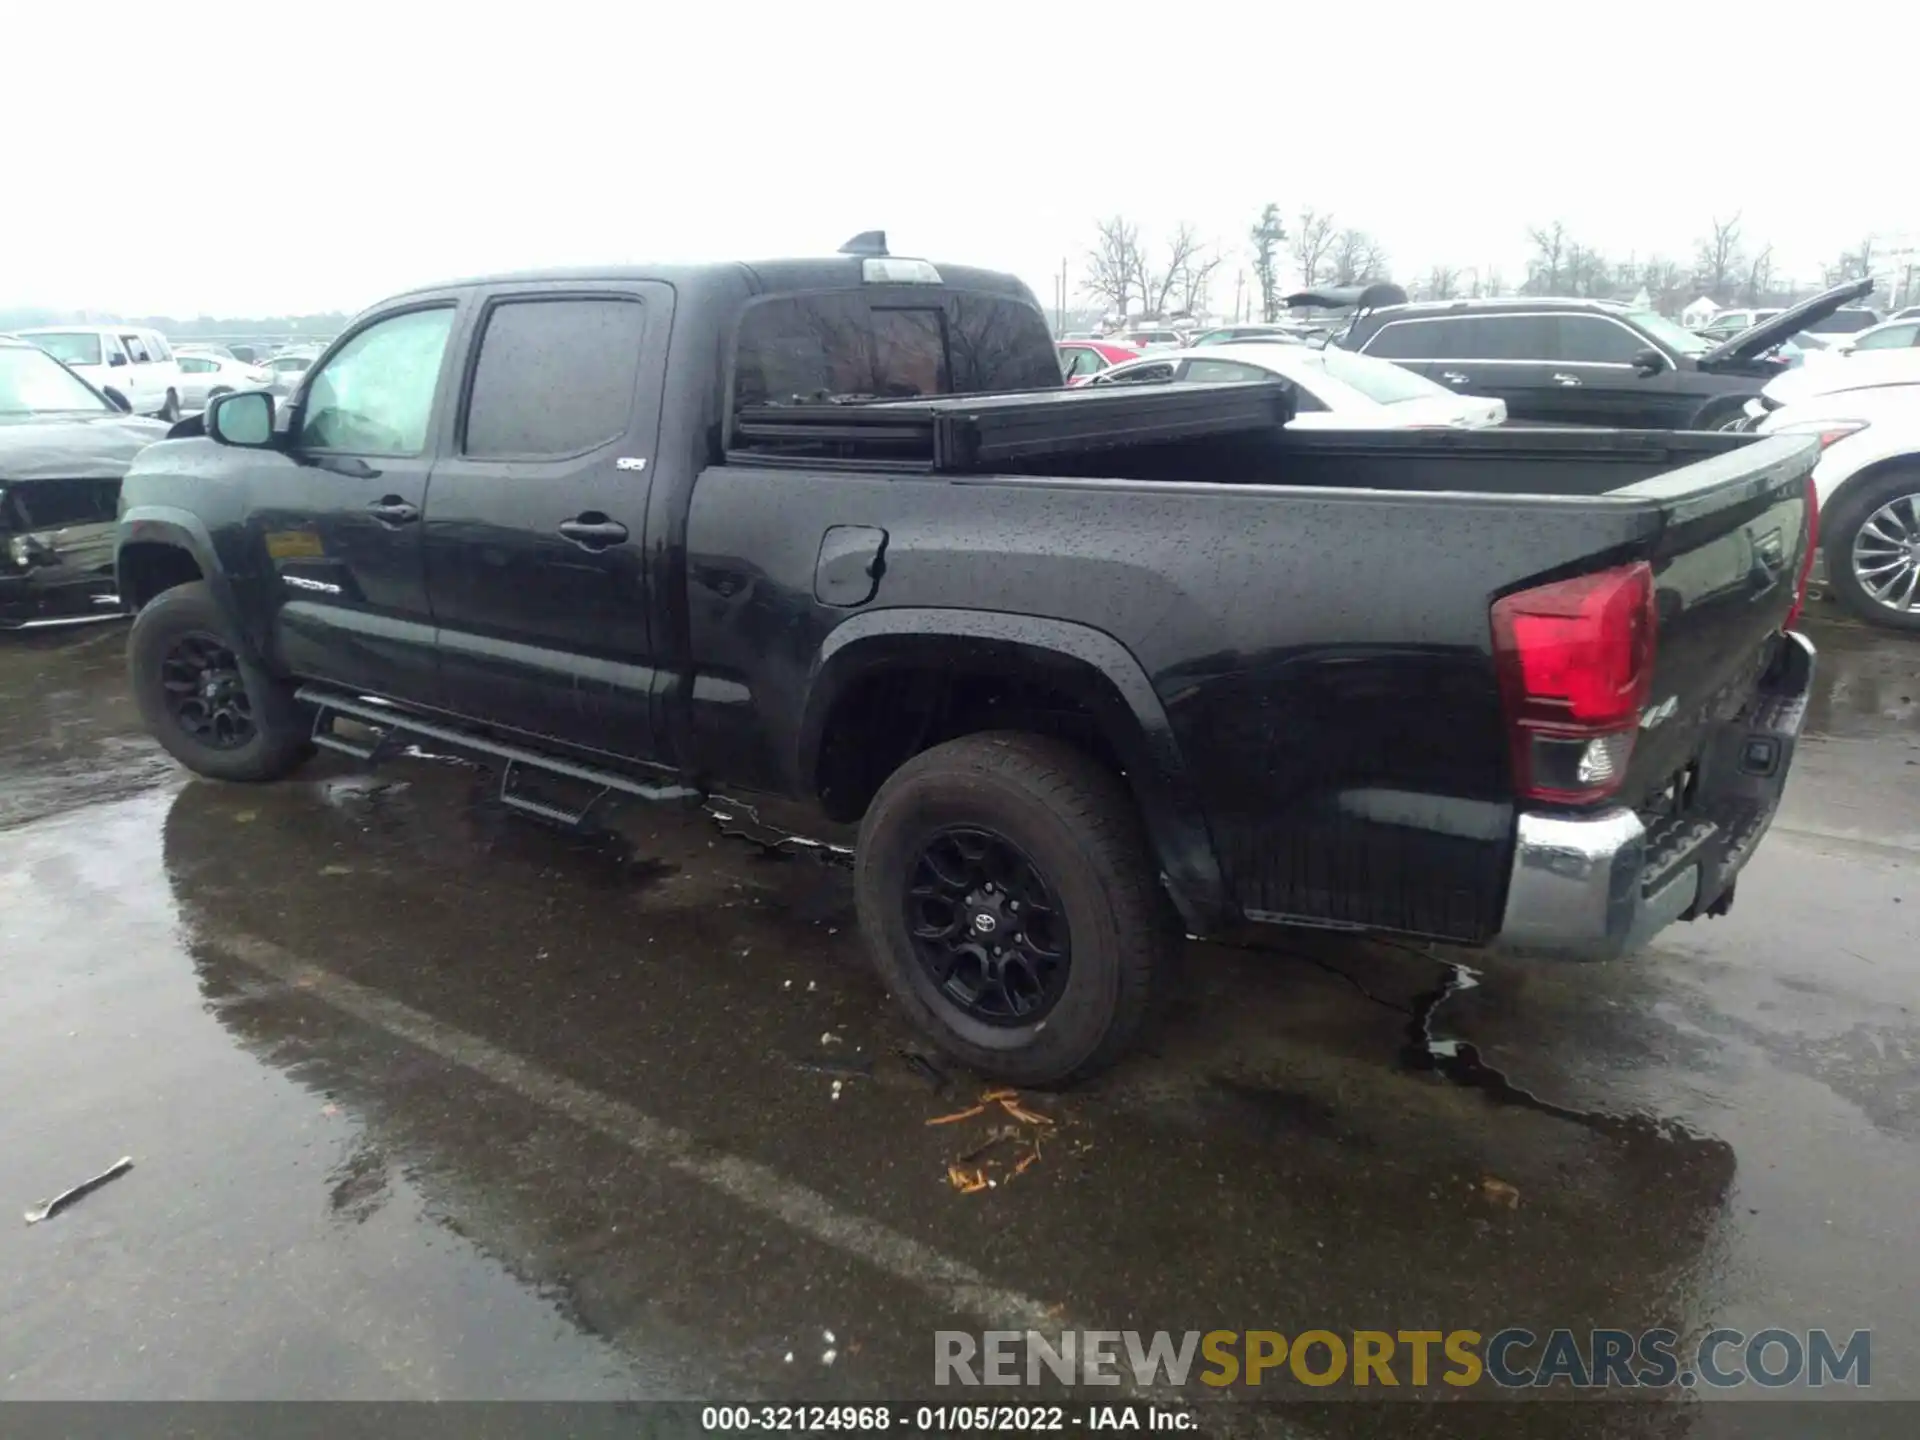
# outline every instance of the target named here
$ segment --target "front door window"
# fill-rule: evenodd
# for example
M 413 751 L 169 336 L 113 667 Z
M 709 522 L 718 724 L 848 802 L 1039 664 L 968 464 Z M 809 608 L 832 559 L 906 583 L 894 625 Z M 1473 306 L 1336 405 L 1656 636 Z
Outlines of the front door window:
M 393 457 L 417 455 L 425 448 L 434 399 L 454 313 L 450 305 L 387 317 L 357 333 L 309 381 L 296 438 L 297 448 Z

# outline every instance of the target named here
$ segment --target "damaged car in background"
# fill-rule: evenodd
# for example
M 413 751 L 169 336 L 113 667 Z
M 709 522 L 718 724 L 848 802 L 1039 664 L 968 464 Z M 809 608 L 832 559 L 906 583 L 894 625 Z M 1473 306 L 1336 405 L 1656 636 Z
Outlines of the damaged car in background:
M 47 352 L 26 342 L 0 334 L 0 630 L 73 623 L 121 614 L 113 573 L 115 522 L 122 477 L 136 453 L 168 432 L 166 423 L 130 416 Z

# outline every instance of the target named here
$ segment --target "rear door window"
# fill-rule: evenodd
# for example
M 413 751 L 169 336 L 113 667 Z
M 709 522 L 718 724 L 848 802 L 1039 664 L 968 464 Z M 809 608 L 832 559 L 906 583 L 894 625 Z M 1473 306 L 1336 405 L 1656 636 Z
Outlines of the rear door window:
M 644 334 L 645 311 L 638 299 L 616 296 L 510 299 L 491 306 L 480 343 L 467 409 L 464 454 L 477 458 L 558 458 L 581 454 L 626 435 L 632 419 Z
M 1487 315 L 1476 317 L 1470 322 L 1465 339 L 1467 348 L 1458 353 L 1458 358 L 1482 360 L 1525 361 L 1546 361 L 1559 359 L 1557 317 L 1546 315 Z
M 1361 353 L 1389 360 L 1425 360 L 1466 357 L 1469 352 L 1461 349 L 1463 327 L 1467 322 L 1459 318 L 1439 319 L 1395 320 L 1387 323 L 1361 346 Z
M 1558 345 L 1554 358 L 1574 363 L 1630 365 L 1635 355 L 1649 347 L 1649 342 L 1624 326 L 1602 316 L 1594 315 L 1566 314 L 1558 317 Z
M 134 364 L 151 363 L 152 358 L 145 343 L 138 334 L 124 334 L 120 337 Z

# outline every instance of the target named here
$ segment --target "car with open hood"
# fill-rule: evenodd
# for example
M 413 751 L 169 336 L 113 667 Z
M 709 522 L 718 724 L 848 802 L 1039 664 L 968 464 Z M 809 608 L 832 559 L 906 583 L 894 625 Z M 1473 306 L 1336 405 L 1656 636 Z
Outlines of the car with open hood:
M 168 432 L 166 423 L 131 416 L 46 351 L 21 339 L 0 335 L 0 630 L 106 618 L 121 612 L 114 581 L 114 540 L 121 480 L 135 455 Z
M 1716 346 L 1654 311 L 1603 300 L 1523 297 L 1388 305 L 1361 315 L 1339 341 L 1344 347 L 1404 365 L 1458 392 L 1503 399 L 1512 419 L 1536 423 L 1646 429 L 1717 429 L 1743 426 L 1746 404 L 1788 366 L 1775 352 L 1797 333 L 1872 290 L 1871 280 L 1840 284 Z

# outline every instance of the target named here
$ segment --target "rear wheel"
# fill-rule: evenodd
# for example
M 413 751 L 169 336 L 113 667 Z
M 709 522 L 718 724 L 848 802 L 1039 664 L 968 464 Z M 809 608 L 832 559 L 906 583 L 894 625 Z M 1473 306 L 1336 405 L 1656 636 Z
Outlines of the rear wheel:
M 1022 1085 L 1048 1086 L 1084 1078 L 1114 1062 L 1138 1035 L 1149 1014 L 1153 981 L 1170 964 L 1175 940 L 1133 805 L 1119 778 L 1087 756 L 1055 740 L 1015 733 L 987 733 L 951 741 L 915 757 L 889 778 L 867 812 L 857 854 L 856 887 L 862 929 L 882 975 L 908 1017 L 942 1049 L 985 1076 Z
M 1745 412 L 1746 396 L 1719 398 L 1702 408 L 1689 428 L 1697 430 L 1737 431 L 1745 429 L 1749 420 Z
M 309 733 L 289 688 L 248 660 L 204 581 L 168 589 L 139 611 L 128 641 L 131 688 L 148 729 L 169 753 L 194 772 L 213 778 L 241 781 L 272 781 L 293 769 L 309 752 Z
M 1881 474 L 1851 490 L 1822 523 L 1828 580 L 1838 598 L 1855 615 L 1868 622 L 1906 630 L 1920 630 L 1920 469 L 1906 468 Z

